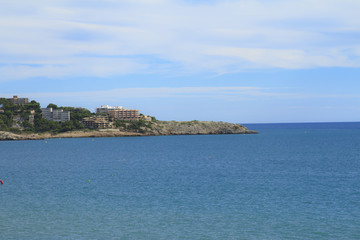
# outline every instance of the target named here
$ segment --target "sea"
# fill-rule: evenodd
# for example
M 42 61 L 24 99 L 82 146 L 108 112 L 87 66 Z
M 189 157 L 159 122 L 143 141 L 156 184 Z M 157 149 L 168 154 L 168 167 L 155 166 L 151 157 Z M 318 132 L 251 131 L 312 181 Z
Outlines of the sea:
M 341 239 L 360 239 L 360 122 L 350 123 L 244 124 L 250 129 L 259 131 L 259 134 L 243 135 L 210 135 L 53 139 L 25 141 L 0 141 L 0 179 L 5 183 L 0 186 L 0 239 L 189 239 L 250 239 Z

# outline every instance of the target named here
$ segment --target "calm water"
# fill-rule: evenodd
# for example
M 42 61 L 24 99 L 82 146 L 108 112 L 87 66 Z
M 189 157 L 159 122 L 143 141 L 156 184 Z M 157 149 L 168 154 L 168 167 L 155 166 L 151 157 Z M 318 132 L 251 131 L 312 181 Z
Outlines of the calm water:
M 254 135 L 181 136 L 114 138 L 56 139 L 43 141 L 0 141 L 0 178 L 5 182 L 0 187 L 0 239 L 297 239 L 360 239 L 360 123 L 333 123 L 329 124 L 271 124 L 247 125 L 250 129 L 259 130 L 262 134 Z

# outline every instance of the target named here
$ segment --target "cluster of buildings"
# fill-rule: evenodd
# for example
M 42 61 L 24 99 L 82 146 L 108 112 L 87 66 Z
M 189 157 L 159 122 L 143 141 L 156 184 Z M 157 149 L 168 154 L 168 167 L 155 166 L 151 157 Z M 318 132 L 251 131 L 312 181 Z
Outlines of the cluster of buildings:
M 85 127 L 93 129 L 103 129 L 112 128 L 114 123 L 109 121 L 108 117 L 102 116 L 94 116 L 92 117 L 87 117 L 83 118 L 82 123 Z
M 102 105 L 101 107 L 96 109 L 96 113 L 100 115 L 103 114 L 107 114 L 111 119 L 116 120 L 120 120 L 137 121 L 140 119 L 140 115 L 139 110 L 126 109 L 120 106 L 116 106 L 114 107 L 106 105 Z
M 140 114 L 139 110 L 130 109 L 126 109 L 121 106 L 117 106 L 113 107 L 108 105 L 102 105 L 101 107 L 97 108 L 96 109 L 96 116 L 84 118 L 82 122 L 82 124 L 86 127 L 95 129 L 99 128 L 100 129 L 112 128 L 113 126 L 113 122 L 112 121 L 121 120 L 128 121 L 138 121 L 142 119 L 146 121 L 151 121 L 151 117 L 143 115 Z M 113 120 L 111 121 L 108 119 Z
M 147 121 L 151 121 L 151 118 L 152 117 L 140 114 L 139 110 L 131 109 L 126 109 L 121 106 L 117 106 L 113 107 L 108 105 L 103 105 L 96 109 L 96 115 L 91 117 L 87 117 L 82 120 L 82 124 L 86 127 L 96 129 L 101 128 L 99 129 L 113 128 L 113 121 L 119 120 L 132 121 L 138 121 L 141 119 Z M 50 121 L 63 122 L 69 121 L 71 113 L 70 111 L 65 111 L 62 109 L 46 108 L 42 108 L 42 116 L 46 119 Z M 13 96 L 13 98 L 6 98 L 7 101 L 14 104 L 23 106 L 29 102 L 28 98 L 18 98 L 17 96 Z M 34 122 L 34 118 L 35 112 L 31 111 L 29 118 L 29 122 L 32 123 Z M 4 110 L 0 110 L 0 112 Z
M 7 101 L 11 103 L 19 106 L 23 106 L 28 103 L 29 103 L 29 99 L 27 98 L 18 98 L 18 96 L 13 96 L 13 98 L 6 98 Z M 31 110 L 29 115 L 29 119 L 28 120 L 30 124 L 33 124 L 34 122 L 35 115 L 35 111 Z M 19 121 L 21 120 L 21 116 L 19 115 L 14 115 L 14 119 L 15 121 Z M 3 111 L 5 110 L 1 109 L 0 110 L 0 113 L 5 112 Z M 3 106 L 1 105 L 0 105 L 0 108 Z
M 13 98 L 6 98 L 7 101 L 13 104 L 23 106 L 28 103 L 29 103 L 29 102 L 28 98 L 18 98 L 17 96 L 13 96 Z M 3 109 L 1 109 L 0 110 L 0 112 L 4 112 Z M 0 105 L 0 108 L 3 106 L 1 105 Z

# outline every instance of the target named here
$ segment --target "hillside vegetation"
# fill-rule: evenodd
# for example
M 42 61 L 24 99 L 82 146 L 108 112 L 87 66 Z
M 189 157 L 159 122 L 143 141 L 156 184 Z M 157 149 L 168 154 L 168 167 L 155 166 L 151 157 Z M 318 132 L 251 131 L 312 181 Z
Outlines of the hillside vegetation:
M 100 130 L 88 129 L 81 124 L 82 118 L 96 115 L 84 108 L 64 107 L 59 107 L 54 104 L 50 104 L 46 107 L 56 109 L 62 109 L 65 111 L 70 111 L 70 121 L 62 122 L 50 121 L 44 118 L 41 113 L 42 112 L 39 102 L 33 101 L 22 106 L 12 104 L 3 98 L 0 98 L 0 135 L 0 140 L 12 140 L 35 139 L 53 138 L 62 137 L 101 137 L 132 136 L 181 135 L 214 134 L 250 134 L 258 132 L 249 130 L 245 127 L 239 124 L 228 123 L 224 122 L 199 121 L 195 120 L 191 121 L 158 121 L 155 117 L 151 117 L 151 121 L 146 121 L 143 119 L 136 121 L 127 121 L 117 120 L 113 122 L 113 128 Z M 31 115 L 32 122 L 29 121 Z
M 50 104 L 47 106 L 56 109 L 62 109 L 65 111 L 70 111 L 70 121 L 60 122 L 50 121 L 44 118 L 41 114 L 42 111 L 39 103 L 35 101 L 31 101 L 31 102 L 22 106 L 13 104 L 9 102 L 4 98 L 0 98 L 0 104 L 3 111 L 0 115 L 0 131 L 4 131 L 16 133 L 39 133 L 50 132 L 55 134 L 65 132 L 84 129 L 83 125 L 81 124 L 81 120 L 85 117 L 92 116 L 92 113 L 88 110 L 83 108 L 65 107 L 59 107 L 54 104 Z M 34 116 L 34 121 L 32 125 L 29 121 L 29 116 L 33 114 Z

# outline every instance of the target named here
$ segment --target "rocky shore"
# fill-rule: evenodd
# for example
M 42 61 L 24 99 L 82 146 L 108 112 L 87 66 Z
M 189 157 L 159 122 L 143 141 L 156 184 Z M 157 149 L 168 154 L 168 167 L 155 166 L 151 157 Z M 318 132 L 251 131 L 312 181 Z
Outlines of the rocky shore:
M 155 135 L 183 135 L 216 134 L 253 134 L 258 132 L 250 130 L 243 126 L 243 125 L 224 122 L 200 121 L 188 121 L 184 122 L 174 121 L 165 121 L 156 123 L 151 132 Z
M 249 130 L 240 124 L 236 124 L 223 122 L 193 121 L 180 122 L 176 121 L 159 121 L 154 123 L 151 128 L 144 128 L 141 132 L 137 131 L 132 131 L 119 129 L 99 130 L 74 131 L 56 134 L 52 134 L 48 132 L 39 134 L 33 133 L 27 133 L 17 134 L 8 132 L 0 131 L 0 140 L 37 140 L 53 138 L 76 138 L 99 137 L 114 137 L 137 136 L 150 136 L 173 135 L 195 135 L 218 134 L 255 134 L 259 132 Z

